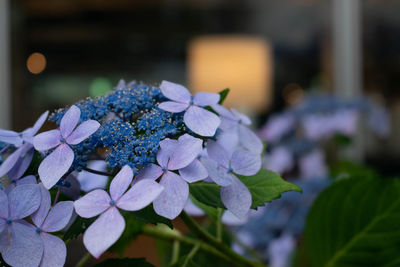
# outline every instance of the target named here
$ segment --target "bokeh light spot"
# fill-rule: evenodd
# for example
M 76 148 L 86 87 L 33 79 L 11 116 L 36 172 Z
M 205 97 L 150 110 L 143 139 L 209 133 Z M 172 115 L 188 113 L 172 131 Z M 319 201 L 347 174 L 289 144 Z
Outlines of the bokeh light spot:
M 26 65 L 27 65 L 27 69 L 33 74 L 38 74 L 44 71 L 45 68 L 47 63 L 46 58 L 42 53 L 34 52 L 36 53 L 33 53 L 28 57 Z

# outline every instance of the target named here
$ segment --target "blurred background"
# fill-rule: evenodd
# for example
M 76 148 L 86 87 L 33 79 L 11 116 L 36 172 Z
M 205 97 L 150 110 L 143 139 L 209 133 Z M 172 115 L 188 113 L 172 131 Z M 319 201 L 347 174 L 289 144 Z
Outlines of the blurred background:
M 19 131 L 31 125 L 45 109 L 51 110 L 68 105 L 87 96 L 98 96 L 112 90 L 120 78 L 154 84 L 167 80 L 183 84 L 194 91 L 203 90 L 217 92 L 229 87 L 231 91 L 227 104 L 251 115 L 254 119 L 255 127 L 261 127 L 273 114 L 295 105 L 311 92 L 328 92 L 342 99 L 355 99 L 363 95 L 386 107 L 391 117 L 391 130 L 386 138 L 373 137 L 360 130 L 350 153 L 351 157 L 359 159 L 390 175 L 399 174 L 400 146 L 400 97 L 400 18 L 398 14 L 400 2 L 395 0 L 329 0 L 148 0 L 144 1 L 114 0 L 0 0 L 0 127 Z

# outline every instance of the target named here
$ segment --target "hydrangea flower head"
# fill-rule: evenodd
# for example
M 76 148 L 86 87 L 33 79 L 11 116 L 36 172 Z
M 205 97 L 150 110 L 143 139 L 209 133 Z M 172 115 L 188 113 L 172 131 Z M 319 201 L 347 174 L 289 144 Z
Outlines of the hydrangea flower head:
M 151 203 L 163 191 L 163 187 L 154 181 L 147 179 L 142 180 L 136 183 L 128 190 L 133 178 L 133 170 L 128 166 L 124 166 L 119 173 L 115 176 L 110 185 L 110 196 L 105 190 L 99 189 L 90 192 L 78 200 L 74 202 L 75 210 L 80 217 L 89 218 L 99 215 L 99 217 L 86 231 L 83 239 L 85 246 L 92 255 L 97 258 L 113 244 L 117 241 L 122 234 L 125 228 L 125 221 L 118 209 L 129 211 L 134 211 L 142 209 Z
M 172 101 L 160 102 L 159 108 L 163 110 L 175 113 L 179 113 L 185 111 L 184 117 L 184 121 L 187 127 L 195 133 L 204 136 L 213 136 L 215 133 L 220 123 L 219 117 L 213 113 L 203 108 L 205 107 L 217 104 L 220 98 L 219 94 L 212 93 L 200 92 L 191 97 L 191 95 L 187 88 L 181 85 L 166 81 L 162 81 L 160 88 L 164 96 Z
M 55 185 L 60 178 L 68 171 L 72 164 L 74 159 L 74 153 L 70 146 L 79 144 L 95 132 L 96 132 L 100 125 L 96 120 L 88 120 L 83 122 L 77 127 L 80 118 L 81 112 L 79 108 L 74 105 L 69 108 L 69 109 L 64 115 L 61 121 L 59 129 L 44 132 L 34 137 L 34 147 L 39 151 L 45 151 L 55 148 L 55 150 L 46 157 L 41 163 L 38 170 L 40 178 L 44 186 L 48 189 Z

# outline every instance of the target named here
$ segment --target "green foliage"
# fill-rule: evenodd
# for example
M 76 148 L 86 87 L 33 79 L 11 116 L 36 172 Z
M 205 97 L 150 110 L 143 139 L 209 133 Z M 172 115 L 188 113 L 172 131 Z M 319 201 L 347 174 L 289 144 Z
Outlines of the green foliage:
M 186 255 L 181 257 L 180 257 L 177 263 L 170 265 L 170 267 L 200 267 L 200 265 L 196 264 L 193 260 L 188 258 L 188 255 Z
M 133 212 L 132 213 L 136 218 L 146 223 L 147 223 L 155 224 L 162 223 L 166 225 L 172 229 L 173 227 L 171 221 L 155 213 L 155 212 L 152 205 L 150 205 L 141 210 Z
M 212 206 L 207 205 L 199 201 L 192 196 L 191 197 L 191 198 L 194 204 L 205 212 L 210 219 L 214 222 L 218 221 L 217 220 L 218 214 L 217 208 L 212 207 Z
M 94 266 L 97 267 L 133 267 L 131 266 L 140 267 L 153 267 L 155 266 L 147 262 L 145 258 L 123 258 L 121 259 L 108 259 Z
M 308 216 L 305 233 L 305 237 L 307 258 L 312 266 L 399 266 L 400 262 L 399 246 L 400 242 L 400 181 L 396 179 L 383 179 L 367 177 L 369 178 L 353 178 L 340 180 L 324 191 L 315 202 Z
M 238 177 L 247 187 L 251 193 L 253 202 L 251 208 L 255 209 L 259 206 L 264 206 L 265 203 L 281 197 L 281 194 L 288 191 L 296 191 L 301 192 L 301 190 L 298 186 L 284 180 L 277 174 L 269 170 L 261 169 L 255 176 L 242 176 L 238 175 Z M 218 207 L 225 208 L 220 198 L 220 186 L 213 183 L 199 182 L 190 184 L 190 194 L 198 201 L 212 207 Z
M 378 176 L 377 172 L 373 169 L 366 166 L 364 166 L 348 160 L 342 160 L 338 162 L 331 168 L 330 173 L 331 171 L 331 176 L 338 179 L 351 177 L 354 178 L 378 177 Z
M 220 96 L 219 104 L 223 104 L 224 101 L 228 95 L 230 91 L 230 89 L 228 88 L 225 89 L 219 92 Z
M 63 238 L 65 240 L 74 239 L 78 237 L 81 234 L 94 222 L 96 218 L 87 218 L 77 217 L 73 224 L 72 224 L 64 235 Z

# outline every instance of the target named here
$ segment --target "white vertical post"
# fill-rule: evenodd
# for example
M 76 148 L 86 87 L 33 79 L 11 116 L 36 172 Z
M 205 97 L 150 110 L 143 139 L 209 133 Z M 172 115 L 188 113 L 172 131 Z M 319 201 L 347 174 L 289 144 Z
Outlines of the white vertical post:
M 0 128 L 10 128 L 11 124 L 10 112 L 11 102 L 10 94 L 11 90 L 11 81 L 10 77 L 11 73 L 10 54 L 10 34 L 9 27 L 10 29 L 9 16 L 9 0 L 0 0 Z

